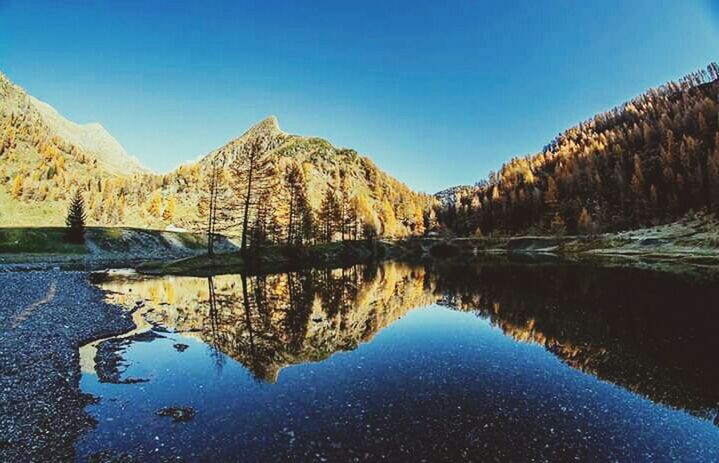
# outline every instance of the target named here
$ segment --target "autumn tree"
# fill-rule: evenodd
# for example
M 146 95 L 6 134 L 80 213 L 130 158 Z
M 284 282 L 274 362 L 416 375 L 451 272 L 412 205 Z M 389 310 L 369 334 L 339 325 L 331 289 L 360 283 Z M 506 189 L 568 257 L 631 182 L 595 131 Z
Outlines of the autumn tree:
M 337 198 L 338 200 L 338 218 L 337 218 L 340 235 L 342 242 L 346 240 L 350 230 L 353 220 L 356 221 L 356 211 L 352 211 L 351 197 L 348 184 L 346 172 L 341 171 L 339 177 L 339 183 L 338 187 L 339 193 Z
M 242 144 L 233 154 L 234 158 L 230 165 L 230 169 L 233 177 L 233 182 L 232 186 L 240 202 L 241 218 L 241 251 L 243 255 L 247 253 L 248 239 L 248 232 L 250 228 L 250 221 L 258 206 L 260 198 L 264 197 L 275 185 L 275 168 L 274 159 L 270 156 L 270 152 L 258 137 L 253 142 Z
M 580 215 L 578 219 L 578 231 L 583 234 L 590 234 L 594 232 L 594 223 L 591 216 L 585 207 L 581 209 Z
M 333 239 L 335 234 L 338 230 L 338 224 L 340 217 L 340 205 L 337 196 L 332 188 L 327 188 L 323 197 L 318 215 L 319 229 L 320 236 L 323 242 L 331 242 Z
M 361 224 L 359 216 L 359 198 L 355 196 L 350 199 L 345 209 L 344 221 L 346 236 L 353 240 L 357 240 L 361 230 Z
M 438 217 L 443 225 L 460 234 L 471 234 L 477 225 L 486 233 L 521 233 L 542 228 L 553 230 L 564 228 L 570 232 L 580 229 L 583 208 L 591 216 L 595 229 L 617 230 L 675 220 L 689 211 L 709 207 L 719 212 L 719 156 L 716 152 L 719 145 L 719 83 L 715 64 L 711 64 L 707 71 L 696 72 L 648 92 L 607 112 L 596 115 L 559 135 L 534 156 L 517 157 L 504 164 L 499 172 L 490 174 L 489 179 L 462 191 L 438 211 Z
M 204 229 L 207 241 L 207 252 L 210 256 L 214 255 L 214 246 L 217 234 L 219 230 L 224 230 L 228 217 L 229 199 L 226 194 L 226 183 L 223 176 L 224 170 L 226 163 L 226 157 L 224 153 L 219 153 L 210 159 L 210 166 L 204 179 L 201 196 L 198 206 L 198 212 L 201 218 L 206 224 Z M 199 171 L 195 171 L 192 175 L 199 176 Z
M 147 210 L 150 215 L 154 217 L 160 217 L 162 212 L 162 195 L 158 190 L 153 194 L 147 209 Z
M 287 203 L 288 201 L 287 214 L 286 239 L 287 245 L 301 245 L 306 241 L 310 240 L 312 236 L 312 229 L 313 225 L 312 210 L 308 197 L 306 184 L 303 171 L 297 163 L 292 162 L 286 169 L 284 179 L 288 194 Z
M 386 199 L 381 203 L 380 215 L 380 219 L 382 226 L 382 231 L 383 235 L 392 235 L 397 227 L 397 219 L 393 208 L 390 202 Z
M 174 197 L 170 196 L 166 202 L 162 215 L 162 218 L 166 221 L 172 221 L 175 215 L 176 209 L 176 203 Z
M 22 176 L 18 174 L 14 177 L 11 188 L 11 195 L 16 199 L 20 199 L 23 194 L 23 185 L 24 181 Z

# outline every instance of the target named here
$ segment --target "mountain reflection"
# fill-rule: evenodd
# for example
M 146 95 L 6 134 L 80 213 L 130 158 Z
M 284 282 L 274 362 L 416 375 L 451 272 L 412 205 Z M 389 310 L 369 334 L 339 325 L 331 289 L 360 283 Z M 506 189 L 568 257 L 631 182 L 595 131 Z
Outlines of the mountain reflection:
M 606 268 L 577 265 L 505 265 L 448 266 L 437 272 L 436 288 L 441 297 L 440 304 L 456 309 L 474 311 L 487 318 L 506 334 L 519 341 L 538 343 L 572 367 L 620 385 L 659 403 L 682 409 L 719 423 L 717 413 L 719 402 L 719 374 L 715 368 L 719 339 L 716 334 L 719 318 L 715 305 L 716 282 L 685 278 L 675 275 L 635 269 Z
M 600 268 L 575 265 L 484 264 L 440 267 L 388 263 L 378 267 L 359 266 L 337 269 L 306 270 L 289 273 L 256 276 L 226 275 L 205 278 L 181 277 L 110 276 L 101 283 L 112 301 L 136 309 L 134 317 L 139 327 L 160 327 L 198 337 L 210 348 L 220 372 L 226 355 L 242 363 L 258 380 L 274 383 L 285 366 L 320 361 L 339 351 L 352 350 L 411 310 L 436 303 L 458 310 L 476 312 L 516 340 L 540 344 L 572 367 L 620 385 L 653 400 L 714 420 L 719 399 L 719 376 L 714 367 L 719 340 L 715 335 L 718 316 L 711 301 L 717 282 L 683 279 L 678 276 L 637 270 Z
M 225 275 L 204 278 L 186 277 L 151 278 L 134 275 L 110 278 L 101 283 L 112 301 L 131 308 L 140 307 L 133 316 L 139 327 L 157 326 L 198 337 L 214 350 L 220 371 L 223 353 L 244 364 L 257 379 L 274 383 L 283 367 L 300 363 L 321 361 L 335 352 L 353 350 L 361 343 L 369 340 L 379 331 L 413 309 L 433 304 L 437 300 L 433 288 L 427 286 L 426 271 L 420 267 L 411 267 L 397 262 L 377 267 L 363 266 L 335 269 L 310 270 L 261 276 Z

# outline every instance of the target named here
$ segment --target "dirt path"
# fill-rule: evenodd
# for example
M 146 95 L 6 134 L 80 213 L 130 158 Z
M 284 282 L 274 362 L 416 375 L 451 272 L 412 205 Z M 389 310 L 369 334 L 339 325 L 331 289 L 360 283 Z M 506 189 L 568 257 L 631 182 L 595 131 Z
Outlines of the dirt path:
M 13 329 L 17 328 L 18 325 L 24 321 L 31 315 L 34 310 L 43 305 L 52 302 L 56 295 L 57 291 L 57 283 L 55 279 L 51 279 L 50 286 L 46 295 L 39 300 L 29 305 L 19 313 L 14 316 L 12 320 L 11 327 Z

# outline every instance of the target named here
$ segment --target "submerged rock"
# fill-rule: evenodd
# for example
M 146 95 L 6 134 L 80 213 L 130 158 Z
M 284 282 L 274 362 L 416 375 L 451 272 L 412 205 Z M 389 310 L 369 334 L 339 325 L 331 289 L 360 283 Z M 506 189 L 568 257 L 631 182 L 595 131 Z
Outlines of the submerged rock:
M 190 345 L 179 343 L 177 343 L 173 345 L 173 349 L 174 348 L 179 352 L 183 352 L 190 347 L 188 346 Z
M 191 407 L 164 407 L 157 411 L 157 416 L 171 417 L 174 422 L 186 422 L 192 420 L 196 414 L 195 410 Z

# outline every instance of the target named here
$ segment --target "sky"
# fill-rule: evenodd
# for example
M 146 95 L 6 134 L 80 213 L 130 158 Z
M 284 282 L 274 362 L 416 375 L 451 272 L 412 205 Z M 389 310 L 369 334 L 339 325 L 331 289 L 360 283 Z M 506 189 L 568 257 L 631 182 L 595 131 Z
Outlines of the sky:
M 337 146 L 350 147 L 373 159 L 379 167 L 418 190 L 431 193 L 453 185 L 475 183 L 513 157 L 537 152 L 561 131 L 652 88 L 719 60 L 719 0 L 483 1 L 366 0 L 361 2 L 264 0 L 255 2 L 231 1 L 58 1 L 0 0 L 0 70 L 31 94 L 55 107 L 63 116 L 80 123 L 101 122 L 132 155 L 157 172 L 166 172 L 185 161 L 195 159 L 236 137 L 268 115 L 275 115 L 285 132 L 326 138 Z

